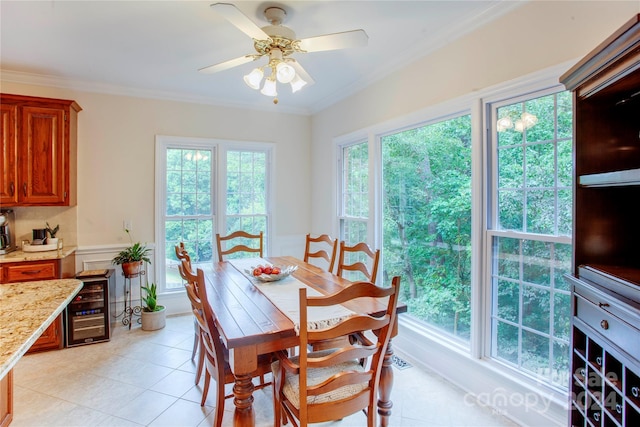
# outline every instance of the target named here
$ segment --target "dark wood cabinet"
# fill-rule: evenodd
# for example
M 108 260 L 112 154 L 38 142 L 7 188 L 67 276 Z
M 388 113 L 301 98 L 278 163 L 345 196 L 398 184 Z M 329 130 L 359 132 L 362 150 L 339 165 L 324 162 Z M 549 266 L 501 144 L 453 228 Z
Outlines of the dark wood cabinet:
M 77 113 L 82 110 L 75 101 L 32 97 L 18 95 L 0 94 L 2 120 L 0 122 L 0 162 L 3 172 L 0 182 L 0 205 L 5 206 L 71 206 L 76 204 L 77 149 Z
M 41 280 L 49 280 L 63 278 L 70 278 L 75 276 L 75 253 L 59 259 L 3 263 L 0 269 L 0 283 L 14 283 Z M 42 334 L 32 346 L 27 353 L 31 353 L 41 351 L 58 349 L 62 348 L 64 344 L 63 314 L 60 314 L 54 321 Z
M 561 77 L 561 82 L 573 92 L 574 108 L 574 247 L 573 274 L 567 277 L 572 286 L 572 338 L 570 394 L 571 406 L 569 421 L 571 426 L 625 426 L 640 425 L 640 217 L 637 205 L 640 200 L 640 14 L 635 16 Z

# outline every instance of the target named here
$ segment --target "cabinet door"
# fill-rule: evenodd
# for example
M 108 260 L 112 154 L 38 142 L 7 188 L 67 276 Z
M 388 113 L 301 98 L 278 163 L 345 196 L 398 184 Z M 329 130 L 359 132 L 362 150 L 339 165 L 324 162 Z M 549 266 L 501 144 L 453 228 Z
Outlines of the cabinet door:
M 11 206 L 16 204 L 18 200 L 17 181 L 17 106 L 14 105 L 0 104 L 0 206 Z
M 65 121 L 67 117 L 65 110 L 61 108 L 53 108 L 30 106 L 23 106 L 22 110 L 21 125 L 21 144 L 20 149 L 22 165 L 20 204 L 25 206 L 32 205 L 64 205 L 68 194 L 67 182 L 65 178 L 68 153 L 66 152 L 67 146 L 65 142 Z
M 30 348 L 27 352 L 27 354 L 40 351 L 58 349 L 62 348 L 63 344 L 62 334 L 63 330 L 62 325 L 62 314 L 60 314 L 54 321 L 42 334 L 34 344 Z

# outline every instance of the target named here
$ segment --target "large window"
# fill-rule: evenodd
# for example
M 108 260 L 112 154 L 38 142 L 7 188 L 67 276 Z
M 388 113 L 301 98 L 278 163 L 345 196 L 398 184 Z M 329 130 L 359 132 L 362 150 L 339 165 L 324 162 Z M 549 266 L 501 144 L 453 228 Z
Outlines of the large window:
M 572 96 L 556 84 L 557 76 L 553 76 L 544 90 L 534 91 L 528 82 L 522 96 L 507 95 L 494 102 L 471 96 L 428 111 L 420 124 L 404 123 L 395 129 L 372 131 L 367 141 L 340 146 L 338 214 L 342 239 L 375 242 L 382 251 L 379 284 L 384 285 L 396 274 L 402 277 L 400 301 L 406 304 L 409 316 L 403 316 L 411 330 L 442 339 L 468 349 L 470 356 L 482 358 L 509 374 L 528 377 L 528 384 L 545 385 L 560 393 L 566 391 L 569 373 L 570 289 L 563 275 L 571 270 L 572 248 Z M 491 99 L 501 96 L 494 92 Z
M 195 268 L 210 268 L 217 259 L 215 236 L 217 232 L 224 234 L 241 229 L 251 233 L 264 232 L 267 249 L 269 232 L 270 148 L 268 144 L 255 144 L 245 148 L 238 143 L 187 138 L 157 137 L 156 158 L 157 163 L 156 186 L 159 190 L 156 213 L 156 242 L 164 242 L 157 246 L 155 267 L 158 284 L 163 292 L 184 290 L 177 268 L 178 264 L 174 248 L 178 243 L 183 242 Z
M 572 201 L 572 106 L 570 92 L 530 95 L 522 99 L 511 100 L 492 106 L 492 159 L 495 166 L 492 170 L 492 202 L 489 220 L 490 264 L 492 304 L 491 313 L 491 356 L 542 381 L 564 388 L 568 385 L 570 302 L 570 289 L 562 276 L 570 270 L 571 263 Z
M 409 314 L 454 337 L 469 342 L 470 333 L 471 249 L 471 115 L 461 116 L 392 134 L 381 138 L 382 159 L 383 251 L 383 270 L 386 284 L 391 276 L 402 276 L 401 300 L 407 304 Z

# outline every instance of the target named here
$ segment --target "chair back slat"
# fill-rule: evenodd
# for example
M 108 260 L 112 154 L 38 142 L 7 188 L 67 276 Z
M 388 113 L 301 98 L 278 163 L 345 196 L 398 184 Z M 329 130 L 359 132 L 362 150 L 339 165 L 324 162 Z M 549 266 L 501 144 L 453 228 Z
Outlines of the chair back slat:
M 302 259 L 306 262 L 310 262 L 312 258 L 324 259 L 328 263 L 327 272 L 333 272 L 338 249 L 338 238 L 334 239 L 326 234 L 322 234 L 316 237 L 311 237 L 311 235 L 307 233 L 306 237 L 304 258 Z
M 340 241 L 340 253 L 337 271 L 337 276 L 344 277 L 346 272 L 350 271 L 362 273 L 367 281 L 375 283 L 377 276 L 378 266 L 380 255 L 380 249 L 373 250 L 370 246 L 363 242 L 358 243 L 352 246 L 347 245 L 344 241 Z
M 251 234 L 241 230 L 239 230 L 222 237 L 218 232 L 216 235 L 217 248 L 218 252 L 218 257 L 220 262 L 224 261 L 225 256 L 241 252 L 252 254 L 261 257 L 263 256 L 263 233 L 262 231 L 257 234 Z M 239 243 L 232 244 L 237 241 Z

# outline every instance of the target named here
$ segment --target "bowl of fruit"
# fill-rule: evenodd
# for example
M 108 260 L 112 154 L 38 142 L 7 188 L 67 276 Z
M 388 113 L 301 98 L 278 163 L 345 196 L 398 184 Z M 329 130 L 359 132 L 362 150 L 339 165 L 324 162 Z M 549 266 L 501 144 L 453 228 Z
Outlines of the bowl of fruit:
M 259 266 L 252 267 L 251 270 L 246 270 L 246 272 L 260 281 L 264 282 L 268 282 L 277 281 L 289 276 L 292 273 L 299 267 L 295 266 L 286 266 L 264 265 L 257 265 Z

